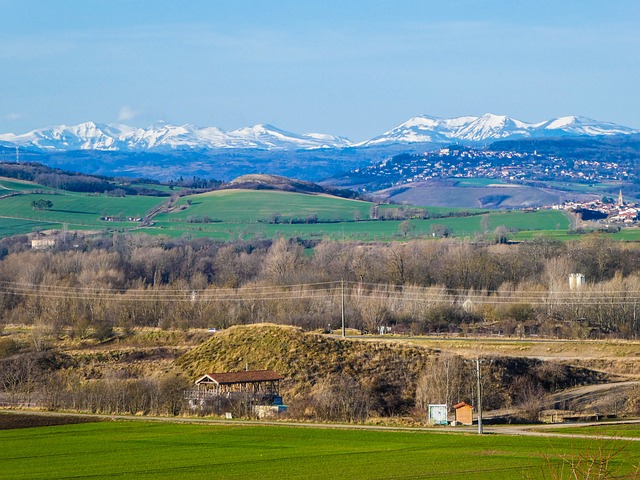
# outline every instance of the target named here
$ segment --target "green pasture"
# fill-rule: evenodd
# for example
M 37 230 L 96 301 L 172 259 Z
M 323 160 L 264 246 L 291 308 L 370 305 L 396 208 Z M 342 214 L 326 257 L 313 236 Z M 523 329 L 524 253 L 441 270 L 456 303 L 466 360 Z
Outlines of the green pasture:
M 368 202 L 321 195 L 311 195 L 287 192 L 273 191 L 231 190 L 221 190 L 181 198 L 177 205 L 185 209 L 157 216 L 157 221 L 173 221 L 184 222 L 190 216 L 209 217 L 216 220 L 228 223 L 251 223 L 261 221 L 267 221 L 276 214 L 283 218 L 306 218 L 315 214 L 320 221 L 354 220 L 355 216 L 364 219 L 369 218 L 371 204 Z
M 500 226 L 504 226 L 509 229 L 520 230 L 566 230 L 570 224 L 569 218 L 563 212 L 555 210 L 541 210 L 537 211 L 509 211 L 505 212 L 501 211 L 465 217 L 457 217 L 426 220 L 425 223 L 431 228 L 431 224 L 442 224 L 447 226 L 452 229 L 454 236 L 471 236 L 478 232 L 482 232 L 484 228 L 490 233 Z
M 630 228 L 628 229 L 622 229 L 621 231 L 611 235 L 611 237 L 618 240 L 629 241 L 640 241 L 640 228 Z
M 112 197 L 104 195 L 91 195 L 75 193 L 53 194 L 37 194 L 24 194 L 0 199 L 0 216 L 37 222 L 66 223 L 72 228 L 80 227 L 103 228 L 132 227 L 132 222 L 106 222 L 99 219 L 103 216 L 140 216 L 153 207 L 166 201 L 166 198 L 137 196 L 117 197 Z M 53 207 L 47 210 L 34 210 L 31 205 L 32 201 L 42 199 L 52 201 Z
M 567 427 L 565 428 L 557 428 L 550 430 L 548 429 L 544 431 L 551 431 L 559 433 L 570 434 L 578 436 L 583 436 L 590 435 L 600 437 L 629 437 L 640 438 L 640 424 L 613 424 L 609 425 Z
M 434 224 L 447 226 L 454 237 L 472 237 L 481 232 L 492 233 L 499 225 L 522 232 L 513 235 L 515 239 L 524 239 L 542 231 L 549 235 L 566 235 L 570 220 L 563 212 L 547 210 L 529 212 L 521 211 L 475 211 L 464 217 L 449 216 L 424 220 L 410 220 L 410 228 L 408 232 L 401 231 L 401 221 L 369 221 L 372 203 L 322 195 L 309 195 L 276 191 L 222 190 L 180 198 L 172 212 L 156 215 L 153 226 L 140 230 L 155 235 L 206 237 L 226 240 L 281 236 L 309 238 L 343 239 L 369 241 L 430 237 Z M 138 217 L 169 200 L 162 197 L 133 196 L 119 197 L 68 192 L 34 193 L 24 190 L 19 194 L 0 199 L 0 217 L 5 219 L 0 225 L 0 236 L 8 236 L 43 228 L 54 228 L 65 223 L 71 229 L 115 230 L 138 229 L 139 223 L 126 221 L 103 221 L 100 217 Z M 52 201 L 53 207 L 47 210 L 34 210 L 30 202 L 41 199 Z M 459 209 L 427 207 L 428 212 L 439 215 L 460 213 Z M 640 230 L 636 233 L 621 232 L 620 239 L 628 240 L 640 238 Z M 316 217 L 318 223 L 293 223 L 291 219 L 304 220 Z M 209 218 L 213 223 L 194 223 L 187 220 Z M 383 205 L 381 209 L 402 208 L 394 205 Z M 276 216 L 279 223 L 272 223 Z
M 5 237 L 10 236 L 27 234 L 37 230 L 41 230 L 58 229 L 62 227 L 62 225 L 58 223 L 50 223 L 41 221 L 23 220 L 12 218 L 4 218 L 0 217 L 0 237 Z
M 530 240 L 538 236 L 542 236 L 548 238 L 552 238 L 564 241 L 577 240 L 584 238 L 585 234 L 572 233 L 567 230 L 542 230 L 540 231 L 532 230 L 530 231 L 522 231 L 512 234 L 510 238 L 516 241 L 523 241 Z M 615 233 L 610 233 L 598 232 L 595 234 L 614 240 L 632 242 L 640 242 L 640 228 L 625 228 L 620 231 Z
M 559 455 L 593 451 L 593 442 L 579 439 L 457 434 L 420 432 L 341 430 L 291 427 L 206 425 L 116 421 L 110 422 L 18 429 L 0 431 L 2 479 L 25 480 L 76 478 L 92 479 L 105 478 L 132 479 L 248 479 L 377 479 L 458 478 L 497 479 L 548 478 L 549 465 L 559 465 Z M 640 444 L 631 441 L 614 460 L 614 465 L 628 472 L 640 459 Z
M 172 187 L 168 185 L 163 185 L 151 183 L 136 183 L 131 184 L 132 187 L 141 187 L 162 192 L 171 193 L 177 193 L 184 189 L 181 187 Z
M 486 210 L 472 208 L 468 209 L 448 207 L 430 206 L 424 206 L 406 205 L 406 207 L 415 210 L 424 210 L 433 215 L 444 216 L 459 214 L 463 212 L 475 214 L 489 212 Z M 404 207 L 404 205 L 386 204 L 378 205 L 378 211 L 381 212 L 390 209 L 398 209 Z
M 376 240 L 385 241 L 396 239 L 406 239 L 432 236 L 432 225 L 445 225 L 450 228 L 454 237 L 471 237 L 480 232 L 486 227 L 489 234 L 499 226 L 505 226 L 511 229 L 536 229 L 553 231 L 557 228 L 565 234 L 570 222 L 565 214 L 559 211 L 546 210 L 530 212 L 516 211 L 487 213 L 485 222 L 483 214 L 464 217 L 450 217 L 422 220 L 409 220 L 411 228 L 405 237 L 400 228 L 401 221 L 355 221 L 311 224 L 294 224 L 242 223 L 220 222 L 204 224 L 189 223 L 177 221 L 166 221 L 166 215 L 159 216 L 165 221 L 156 221 L 153 227 L 142 229 L 149 234 L 165 234 L 178 237 L 186 233 L 195 237 L 212 237 L 222 239 L 254 238 L 258 236 L 271 237 L 284 236 L 289 237 L 298 236 L 304 238 L 324 238 L 338 240 L 346 239 L 368 241 Z
M 20 192 L 32 190 L 37 189 L 41 189 L 52 190 L 32 182 L 14 179 L 12 178 L 0 177 L 0 195 L 2 195 L 13 192 Z

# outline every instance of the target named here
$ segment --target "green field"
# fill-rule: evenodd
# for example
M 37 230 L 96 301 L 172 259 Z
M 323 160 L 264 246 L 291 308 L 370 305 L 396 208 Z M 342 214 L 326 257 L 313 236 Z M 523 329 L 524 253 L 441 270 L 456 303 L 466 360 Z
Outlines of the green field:
M 631 437 L 640 438 L 640 424 L 611 424 L 613 425 L 589 426 L 579 427 L 559 428 L 545 431 L 553 431 L 559 433 L 572 434 L 577 436 L 584 435 L 594 435 L 600 437 Z
M 17 194 L 0 199 L 0 237 L 65 226 L 70 230 L 139 230 L 154 235 L 205 237 L 227 240 L 282 236 L 318 239 L 345 239 L 367 241 L 431 237 L 433 224 L 446 225 L 454 237 L 472 237 L 484 231 L 490 234 L 495 228 L 502 225 L 511 230 L 523 232 L 513 234 L 516 239 L 529 238 L 541 232 L 551 235 L 565 235 L 570 222 L 564 213 L 550 210 L 530 212 L 518 211 L 466 211 L 467 216 L 450 216 L 462 213 L 459 209 L 426 207 L 432 215 L 444 217 L 424 220 L 410 220 L 410 229 L 406 232 L 401 231 L 400 221 L 369 221 L 372 206 L 369 202 L 322 195 L 310 195 L 277 191 L 223 190 L 182 197 L 171 211 L 156 215 L 150 227 L 140 228 L 139 222 L 122 220 L 106 221 L 100 217 L 139 217 L 170 200 L 166 197 L 131 196 L 115 197 L 100 194 L 86 194 L 54 190 L 49 193 L 30 193 L 38 185 L 6 179 L 0 181 L 7 192 Z M 50 200 L 54 206 L 47 210 L 34 210 L 31 205 L 32 200 Z M 621 239 L 640 239 L 640 230 L 636 237 L 625 231 Z M 380 210 L 403 207 L 395 205 L 382 205 Z M 197 223 L 204 218 L 207 223 Z
M 316 215 L 319 221 L 337 221 L 354 220 L 357 211 L 358 218 L 368 219 L 371 203 L 357 200 L 353 200 L 321 195 L 312 195 L 274 191 L 234 190 L 221 190 L 187 197 L 179 199 L 178 206 L 187 207 L 174 213 L 164 214 L 157 217 L 157 221 L 185 221 L 188 216 L 207 216 L 213 219 L 228 223 L 255 223 L 259 221 L 267 221 L 276 213 L 284 219 L 297 218 L 304 219 L 312 215 Z
M 413 210 L 424 210 L 435 216 L 445 216 L 459 214 L 462 212 L 475 214 L 488 213 L 490 210 L 486 210 L 474 208 L 455 208 L 451 207 L 429 206 L 421 206 L 407 205 L 405 206 Z M 378 206 L 379 212 L 383 212 L 385 210 L 402 208 L 402 206 L 391 204 L 383 204 Z
M 568 230 L 541 230 L 539 231 L 533 230 L 522 231 L 512 234 L 510 238 L 515 241 L 523 241 L 530 240 L 538 236 L 543 236 L 547 238 L 552 238 L 564 241 L 577 240 L 584 237 L 584 235 L 569 232 Z M 632 242 L 636 242 L 640 241 L 640 228 L 626 228 L 616 233 L 606 233 L 598 232 L 598 234 L 613 240 Z
M 275 192 L 225 192 L 226 195 L 210 195 L 198 203 L 195 199 L 191 206 L 177 213 L 159 215 L 153 228 L 145 229 L 148 233 L 161 233 L 177 237 L 187 232 L 194 236 L 206 236 L 224 239 L 247 238 L 258 236 L 274 237 L 279 235 L 315 238 L 369 240 L 385 240 L 405 238 L 400 229 L 400 221 L 352 221 L 354 201 L 341 199 Z M 496 211 L 486 214 L 488 220 L 483 226 L 483 215 L 437 218 L 425 220 L 409 220 L 412 227 L 406 238 L 431 236 L 433 224 L 445 225 L 451 229 L 453 237 L 472 237 L 486 227 L 489 233 L 501 225 L 514 230 L 529 229 L 565 232 L 569 225 L 568 217 L 560 211 L 544 210 L 535 212 L 513 211 L 506 212 Z M 312 224 L 266 223 L 257 221 L 267 219 L 275 211 L 282 213 L 283 208 L 291 208 L 290 212 L 304 212 L 294 216 L 301 218 L 311 212 L 314 206 L 317 212 L 331 212 L 336 219 L 342 214 L 344 221 Z M 190 215 L 205 215 L 211 218 L 224 221 L 203 224 L 185 222 Z M 355 202 L 355 206 L 368 213 L 370 204 L 363 202 Z M 452 209 L 446 209 L 442 214 L 449 214 Z M 282 210 L 275 210 L 279 205 Z
M 152 183 L 136 183 L 131 186 L 146 188 L 148 189 L 166 193 L 173 194 L 177 193 L 184 189 L 181 187 L 172 187 L 168 185 L 163 185 Z
M 29 233 L 38 230 L 58 229 L 62 227 L 62 224 L 39 221 L 24 220 L 12 218 L 4 218 L 0 217 L 0 227 L 1 237 L 4 237 Z
M 3 229 L 4 225 L 0 224 L 0 236 L 6 236 L 18 233 L 27 233 L 36 228 L 45 229 L 52 228 L 51 224 L 65 224 L 71 229 L 82 229 L 129 228 L 138 226 L 136 222 L 108 222 L 101 220 L 101 216 L 140 216 L 150 209 L 166 201 L 167 198 L 138 196 L 114 197 L 103 195 L 92 195 L 68 192 L 52 194 L 32 193 L 25 193 L 0 199 L 0 217 L 16 222 L 11 231 Z M 53 206 L 50 210 L 34 210 L 30 202 L 41 199 L 51 201 Z M 19 227 L 24 224 L 24 228 Z
M 41 189 L 52 190 L 43 186 L 31 182 L 13 179 L 12 178 L 0 177 L 0 195 L 2 195 L 13 192 L 20 192 L 38 189 Z
M 483 436 L 441 433 L 345 430 L 263 426 L 188 425 L 139 421 L 127 422 L 110 422 L 31 428 L 0 431 L 0 441 L 3 447 L 0 452 L 1 478 L 30 480 L 71 478 L 168 479 L 249 479 L 381 479 L 455 478 L 500 479 L 544 478 L 541 474 L 560 461 L 557 455 L 593 451 L 593 444 L 589 440 L 493 435 Z M 628 471 L 640 460 L 640 444 L 631 441 L 614 460 L 615 464 Z

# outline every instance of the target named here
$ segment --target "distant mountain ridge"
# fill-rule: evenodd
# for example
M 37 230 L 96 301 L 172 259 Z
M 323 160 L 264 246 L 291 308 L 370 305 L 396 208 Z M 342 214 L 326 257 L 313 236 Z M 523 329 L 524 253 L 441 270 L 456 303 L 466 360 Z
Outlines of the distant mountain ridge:
M 21 135 L 7 134 L 0 135 L 0 145 L 30 148 L 46 151 L 95 150 L 118 151 L 210 150 L 225 149 L 289 150 L 302 149 L 335 148 L 353 145 L 347 139 L 330 135 L 312 133 L 300 135 L 285 131 L 269 125 L 257 125 L 226 132 L 218 127 L 206 127 L 202 128 L 191 125 L 176 126 L 164 123 L 159 123 L 145 129 L 118 124 L 97 124 L 90 121 L 74 126 L 61 125 L 37 130 Z
M 638 134 L 638 130 L 608 122 L 602 122 L 579 116 L 567 116 L 536 123 L 529 123 L 501 115 L 486 114 L 479 117 L 467 116 L 448 119 L 442 119 L 425 115 L 416 117 L 381 135 L 358 145 L 363 146 L 378 146 L 396 144 L 425 143 L 460 143 L 468 145 L 486 144 L 499 140 L 537 139 L 582 136 L 598 136 Z
M 10 133 L 0 134 L 0 146 L 13 147 L 52 152 L 86 150 L 134 152 L 140 151 L 167 152 L 178 150 L 184 151 L 249 149 L 271 151 L 285 151 L 327 149 L 342 149 L 348 147 L 386 147 L 391 145 L 460 143 L 466 145 L 483 145 L 498 140 L 565 138 L 577 136 L 597 136 L 626 135 L 640 132 L 636 130 L 609 122 L 603 122 L 578 116 L 567 116 L 536 123 L 528 123 L 502 115 L 486 114 L 481 116 L 467 116 L 445 119 L 424 115 L 415 117 L 388 131 L 367 141 L 355 143 L 343 137 L 320 133 L 297 134 L 285 131 L 270 125 L 259 125 L 228 131 L 215 127 L 178 126 L 164 123 L 155 124 L 145 129 L 119 124 L 99 124 L 88 122 L 73 126 L 62 125 L 40 129 L 18 135 Z

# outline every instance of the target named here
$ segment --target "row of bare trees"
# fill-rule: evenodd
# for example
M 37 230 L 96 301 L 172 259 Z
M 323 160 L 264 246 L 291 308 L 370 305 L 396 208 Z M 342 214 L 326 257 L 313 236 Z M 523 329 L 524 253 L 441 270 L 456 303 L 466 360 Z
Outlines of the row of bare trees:
M 0 404 L 5 403 L 9 405 L 37 406 L 53 410 L 60 410 L 64 409 L 106 414 L 126 413 L 133 414 L 178 415 L 184 408 L 184 392 L 190 384 L 183 376 L 172 373 L 168 373 L 153 377 L 144 376 L 129 378 L 120 371 L 113 371 L 99 378 L 89 378 L 58 354 L 51 352 L 36 352 L 16 355 L 0 360 Z
M 37 351 L 46 347 L 46 335 L 66 328 L 79 338 L 92 334 L 107 339 L 116 327 L 158 326 L 166 328 L 219 327 L 264 321 L 297 325 L 310 329 L 336 327 L 340 320 L 340 284 L 344 281 L 349 326 L 372 332 L 389 325 L 403 331 L 418 333 L 461 331 L 513 335 L 535 334 L 565 336 L 613 335 L 632 339 L 640 333 L 637 304 L 640 290 L 640 248 L 596 237 L 568 244 L 542 238 L 516 245 L 486 245 L 454 240 L 424 241 L 384 244 L 322 241 L 314 245 L 283 239 L 223 244 L 206 240 L 180 241 L 140 236 L 113 236 L 44 252 L 27 250 L 21 242 L 3 243 L 4 255 L 0 262 L 0 321 L 7 323 L 34 323 L 44 335 L 32 338 Z M 579 290 L 568 291 L 568 275 L 573 272 L 585 273 L 588 283 Z

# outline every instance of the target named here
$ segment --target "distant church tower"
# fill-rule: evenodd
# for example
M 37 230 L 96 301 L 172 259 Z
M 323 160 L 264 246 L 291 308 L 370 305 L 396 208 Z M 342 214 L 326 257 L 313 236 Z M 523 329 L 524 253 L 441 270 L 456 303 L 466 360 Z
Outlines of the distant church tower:
M 617 205 L 623 205 L 623 199 L 622 190 L 620 189 L 617 202 Z

